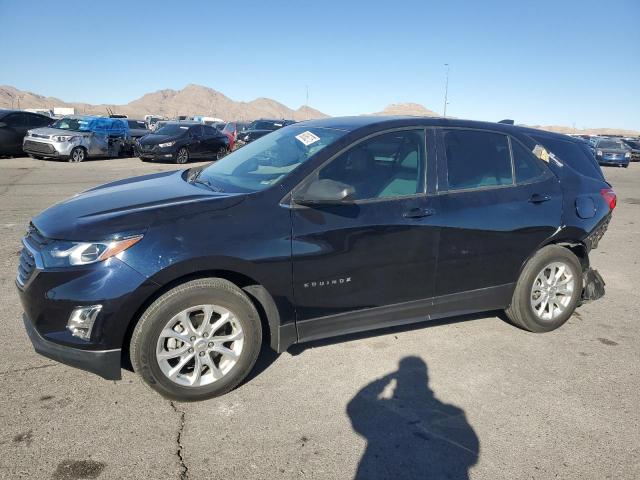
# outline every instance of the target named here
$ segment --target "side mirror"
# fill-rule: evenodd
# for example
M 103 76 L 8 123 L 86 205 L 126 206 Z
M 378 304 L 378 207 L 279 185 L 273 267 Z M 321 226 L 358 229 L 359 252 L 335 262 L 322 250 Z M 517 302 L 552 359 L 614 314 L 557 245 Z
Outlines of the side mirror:
M 355 193 L 355 187 L 329 179 L 322 179 L 320 180 L 315 180 L 307 187 L 305 191 L 296 193 L 293 198 L 294 203 L 307 206 L 318 205 L 337 205 L 351 203 L 351 199 Z

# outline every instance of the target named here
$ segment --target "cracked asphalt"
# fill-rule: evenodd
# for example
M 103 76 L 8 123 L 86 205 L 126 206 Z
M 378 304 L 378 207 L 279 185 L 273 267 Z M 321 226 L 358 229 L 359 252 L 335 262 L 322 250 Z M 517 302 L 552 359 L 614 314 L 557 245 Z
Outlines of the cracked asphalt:
M 151 478 L 158 479 L 275 479 L 424 478 L 603 479 L 640 478 L 640 290 L 640 163 L 625 169 L 606 168 L 604 172 L 618 194 L 618 206 L 609 230 L 591 259 L 607 283 L 607 295 L 600 301 L 581 307 L 563 328 L 547 334 L 529 334 L 506 323 L 493 313 L 357 335 L 295 347 L 278 356 L 265 350 L 251 379 L 228 395 L 205 402 L 187 404 L 167 401 L 143 385 L 133 373 L 125 372 L 122 382 L 111 382 L 35 355 L 22 326 L 20 307 L 14 283 L 20 240 L 28 219 L 51 204 L 100 183 L 134 175 L 177 168 L 173 165 L 146 164 L 132 158 L 71 164 L 18 158 L 0 160 L 0 322 L 3 332 L 0 353 L 0 478 L 107 479 Z

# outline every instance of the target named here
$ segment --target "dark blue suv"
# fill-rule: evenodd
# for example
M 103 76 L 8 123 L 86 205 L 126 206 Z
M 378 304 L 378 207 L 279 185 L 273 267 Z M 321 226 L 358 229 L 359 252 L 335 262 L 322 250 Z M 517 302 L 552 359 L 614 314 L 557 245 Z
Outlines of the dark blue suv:
M 279 353 L 295 343 L 353 332 L 502 308 L 514 324 L 532 332 L 546 332 L 562 326 L 580 303 L 604 295 L 604 282 L 589 263 L 589 255 L 606 230 L 616 199 L 589 150 L 568 137 L 510 125 L 435 118 L 385 117 L 352 117 L 309 121 L 282 128 L 207 166 L 116 181 L 82 193 L 56 205 L 34 218 L 25 238 L 16 282 L 25 311 L 24 324 L 37 352 L 110 379 L 120 379 L 122 363 L 129 361 L 147 384 L 170 399 L 195 400 L 220 395 L 235 387 L 251 370 L 264 341 Z

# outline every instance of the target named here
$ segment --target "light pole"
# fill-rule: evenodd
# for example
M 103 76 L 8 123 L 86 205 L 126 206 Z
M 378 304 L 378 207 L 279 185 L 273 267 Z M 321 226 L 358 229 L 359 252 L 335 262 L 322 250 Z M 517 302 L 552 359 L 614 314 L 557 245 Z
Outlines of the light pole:
M 443 65 L 446 67 L 445 89 L 444 101 L 443 116 L 446 117 L 446 113 L 448 101 L 448 91 L 449 71 L 449 64 L 447 63 Z
M 305 85 L 306 89 L 306 99 L 305 103 L 306 109 L 305 116 L 306 114 L 307 119 L 309 119 L 309 114 L 308 110 L 309 106 L 309 89 L 308 85 Z

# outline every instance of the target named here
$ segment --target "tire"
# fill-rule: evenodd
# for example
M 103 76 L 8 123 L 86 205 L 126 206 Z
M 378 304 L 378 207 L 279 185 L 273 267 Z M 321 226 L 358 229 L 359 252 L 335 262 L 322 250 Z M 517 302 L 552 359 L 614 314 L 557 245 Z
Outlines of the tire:
M 180 401 L 198 401 L 225 394 L 237 386 L 252 370 L 260 350 L 262 342 L 262 328 L 259 315 L 251 301 L 243 291 L 227 280 L 216 278 L 205 278 L 187 282 L 168 291 L 151 304 L 141 317 L 133 332 L 130 347 L 130 355 L 133 367 L 147 385 L 167 398 Z M 193 310 L 186 314 L 192 327 L 201 328 L 200 312 L 204 313 L 204 307 L 214 307 L 214 314 L 209 314 L 215 330 L 210 332 L 203 330 L 206 335 L 193 340 L 199 334 L 180 331 L 179 325 L 184 325 L 185 311 Z M 215 339 L 240 337 L 211 348 Z M 225 310 L 230 314 L 222 327 L 215 328 L 216 322 L 222 322 L 225 314 L 216 314 Z M 174 331 L 186 340 L 190 336 L 188 343 L 174 339 Z M 158 357 L 163 354 L 167 355 L 184 352 L 167 360 Z M 193 378 L 199 378 L 198 384 L 189 385 Z M 168 376 L 177 369 L 174 380 Z M 228 351 L 224 355 L 213 349 Z M 237 355 L 235 360 L 230 355 L 230 351 Z M 195 376 L 197 365 L 199 374 Z
M 227 155 L 228 151 L 227 147 L 223 146 L 221 146 L 216 153 L 216 160 L 219 160 L 223 158 Z
M 84 148 L 80 147 L 75 147 L 71 152 L 68 161 L 72 163 L 78 163 L 84 161 L 86 158 L 86 151 Z
M 511 304 L 505 311 L 509 319 L 517 326 L 529 331 L 539 333 L 551 331 L 563 325 L 572 315 L 580 300 L 583 286 L 582 269 L 579 259 L 568 249 L 557 245 L 549 245 L 541 249 L 528 261 L 519 278 L 514 291 Z M 555 280 L 557 285 L 546 284 L 539 280 L 540 275 L 555 277 L 550 271 L 559 271 L 558 265 L 563 265 L 565 269 L 559 280 Z M 544 298 L 552 300 L 545 303 Z M 568 280 L 569 273 L 573 279 Z
M 189 151 L 187 147 L 181 147 L 176 154 L 175 161 L 175 163 L 180 164 L 184 164 L 188 163 L 189 159 Z

